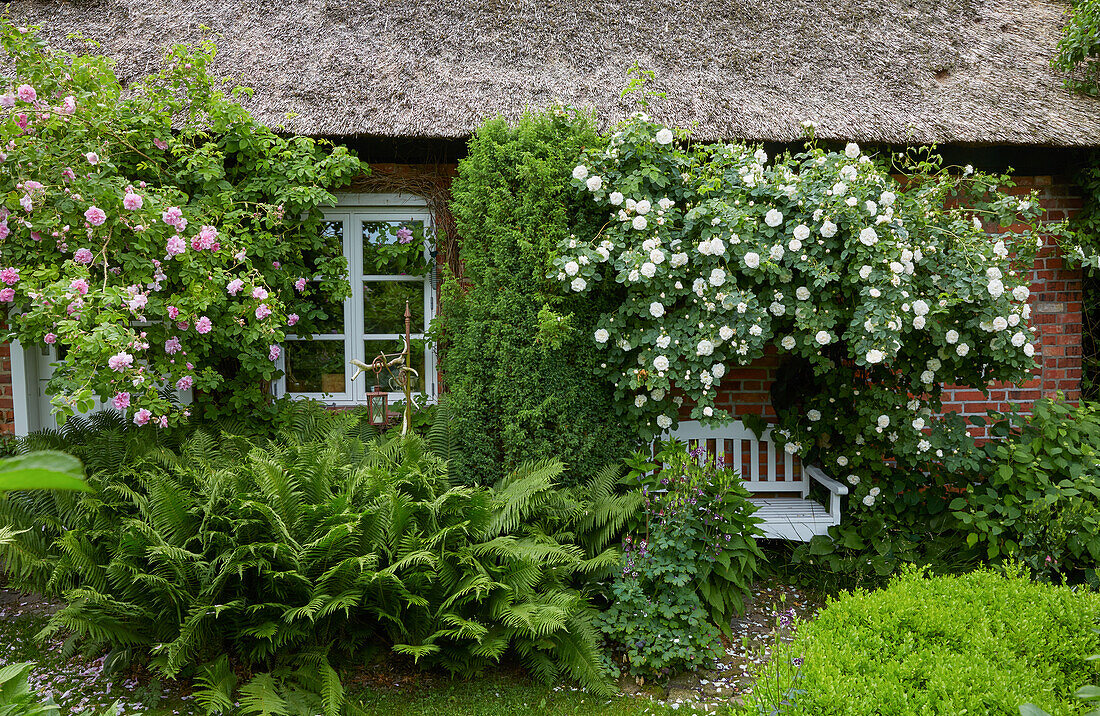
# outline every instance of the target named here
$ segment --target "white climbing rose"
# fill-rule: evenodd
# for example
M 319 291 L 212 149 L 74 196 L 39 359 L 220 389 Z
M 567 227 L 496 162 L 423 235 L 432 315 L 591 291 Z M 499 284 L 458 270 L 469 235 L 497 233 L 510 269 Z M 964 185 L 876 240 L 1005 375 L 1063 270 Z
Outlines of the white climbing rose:
M 783 222 L 783 214 L 775 208 L 771 208 L 767 213 L 765 217 L 765 223 L 770 227 L 777 227 Z
M 727 341 L 734 336 L 734 331 L 729 325 L 723 325 L 719 331 L 719 335 L 722 340 Z
M 610 194 L 609 199 L 610 204 L 614 206 L 618 206 L 622 204 L 624 200 L 624 195 L 620 192 L 617 191 Z
M 674 136 L 671 130 L 667 128 L 663 128 L 657 132 L 655 139 L 658 144 L 665 145 L 672 143 Z
M 659 302 L 652 302 L 649 307 L 649 311 L 651 315 L 655 318 L 661 318 L 665 313 L 665 308 L 663 304 Z
M 826 220 L 822 225 L 820 231 L 821 235 L 826 238 L 832 238 L 837 232 L 838 228 L 836 224 L 828 220 Z
M 890 416 L 883 414 L 877 417 L 876 423 L 878 427 L 883 429 L 887 428 L 890 424 Z
M 793 231 L 794 238 L 800 241 L 804 241 L 810 237 L 810 229 L 804 224 L 798 224 Z
M 851 142 L 846 145 L 844 152 L 848 158 L 853 159 L 857 158 L 860 154 L 860 148 L 858 144 L 854 142 Z
M 634 216 L 634 218 L 632 221 L 632 225 L 634 229 L 641 231 L 646 229 L 648 225 L 647 219 L 643 216 Z
M 603 181 L 600 176 L 592 176 L 587 179 L 586 184 L 589 191 L 594 192 L 599 191 L 602 187 Z
M 969 352 L 969 348 L 968 344 L 964 342 L 957 345 L 956 350 L 957 355 L 961 357 L 965 357 Z
M 724 284 L 726 280 L 726 272 L 722 269 L 716 268 L 712 270 L 708 281 L 714 286 L 720 286 Z
M 655 369 L 662 372 L 668 370 L 670 362 L 667 356 L 659 355 L 654 359 L 653 364 Z
M 595 332 L 594 337 L 597 343 L 604 344 L 608 341 L 610 336 L 608 330 L 601 328 Z
M 573 291 L 578 292 L 584 291 L 587 286 L 585 279 L 580 277 L 576 277 L 571 283 L 571 287 Z
M 870 247 L 876 244 L 878 240 L 877 232 L 871 227 L 866 227 L 859 233 L 859 241 L 866 246 Z
M 1017 286 L 1012 291 L 1013 298 L 1017 301 L 1026 301 L 1030 294 L 1030 289 L 1025 286 Z
M 577 180 L 585 180 L 588 176 L 588 170 L 586 166 L 582 165 L 577 165 L 574 169 L 572 173 L 573 178 Z
M 795 292 L 796 297 L 798 300 L 805 301 L 810 298 L 810 292 L 807 287 L 798 287 Z
M 657 423 L 659 427 L 663 430 L 667 429 L 672 426 L 673 420 L 669 416 L 661 414 L 657 418 Z
M 820 411 L 814 409 L 810 409 L 807 413 L 807 418 L 812 422 L 816 422 L 820 420 L 822 416 Z
M 829 344 L 831 340 L 831 336 L 829 332 L 824 330 L 816 332 L 815 339 L 818 344 L 823 346 Z
M 946 342 L 950 344 L 955 344 L 959 339 L 959 333 L 953 329 L 946 332 L 945 338 Z
M 880 363 L 884 360 L 885 356 L 884 352 L 878 349 L 869 349 L 865 356 L 866 361 L 871 364 L 876 364 Z
M 1011 339 L 1011 343 L 1016 347 L 1020 347 L 1027 343 L 1028 339 L 1025 333 L 1021 332 L 1018 332 L 1013 335 Z
M 781 346 L 787 350 L 791 350 L 795 347 L 796 343 L 795 339 L 791 336 L 785 336 L 781 341 Z
M 569 276 L 576 276 L 579 270 L 579 264 L 574 261 L 570 261 L 565 264 L 564 269 L 565 273 Z
M 757 268 L 760 264 L 760 258 L 758 254 L 754 252 L 747 252 L 744 257 L 744 262 L 747 267 L 751 269 Z
M 708 356 L 712 354 L 714 350 L 714 345 L 710 340 L 703 339 L 697 344 L 696 353 L 699 356 Z

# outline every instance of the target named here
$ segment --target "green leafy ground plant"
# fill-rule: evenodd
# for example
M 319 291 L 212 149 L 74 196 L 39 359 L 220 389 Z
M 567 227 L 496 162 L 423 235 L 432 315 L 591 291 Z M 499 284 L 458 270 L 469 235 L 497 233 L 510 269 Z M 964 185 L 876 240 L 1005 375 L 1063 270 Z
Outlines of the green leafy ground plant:
M 492 488 L 453 486 L 445 463 L 429 451 L 421 438 L 378 440 L 358 417 L 299 405 L 286 430 L 270 441 L 197 431 L 177 450 L 151 447 L 113 471 L 90 474 L 95 497 L 11 493 L 0 504 L 4 521 L 29 531 L 0 546 L 0 555 L 14 585 L 67 600 L 42 633 L 70 632 L 91 651 L 109 650 L 109 662 L 146 661 L 165 676 L 192 674 L 204 687 L 196 694 L 216 713 L 238 697 L 250 714 L 303 702 L 307 712 L 337 713 L 345 701 L 335 665 L 359 662 L 386 649 L 459 674 L 481 673 L 511 650 L 539 679 L 571 678 L 602 694 L 609 691 L 587 585 L 613 571 L 621 553 L 611 545 L 640 498 L 614 494 L 614 475 L 606 472 L 572 491 L 557 488 L 562 464 L 545 460 L 522 465 Z
M 812 621 L 800 624 L 791 647 L 779 652 L 757 681 L 757 689 L 769 689 L 777 683 L 789 702 L 781 713 L 840 716 L 942 714 L 1017 714 L 1019 705 L 1029 701 L 1056 715 L 1080 714 L 1080 704 L 1073 696 L 1076 689 L 1093 678 L 1096 671 L 1086 659 L 1100 643 L 1092 628 L 1100 617 L 1100 594 L 1031 581 L 1026 569 L 1019 567 L 1002 572 L 984 570 L 958 576 L 929 577 L 917 570 L 908 570 L 893 579 L 884 590 L 841 593 Z M 786 668 L 795 659 L 799 664 L 797 685 L 776 680 L 770 670 Z M 755 700 L 761 704 L 777 704 L 776 694 L 764 690 Z

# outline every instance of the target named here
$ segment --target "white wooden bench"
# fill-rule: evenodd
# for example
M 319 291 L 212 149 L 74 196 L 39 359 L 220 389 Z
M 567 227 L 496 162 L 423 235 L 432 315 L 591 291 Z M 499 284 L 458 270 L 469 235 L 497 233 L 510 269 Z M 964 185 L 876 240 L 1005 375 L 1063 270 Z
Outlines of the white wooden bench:
M 724 465 L 739 471 L 746 489 L 759 496 L 750 500 L 759 507 L 756 516 L 764 520 L 760 527 L 765 537 L 808 542 L 814 535 L 826 535 L 829 527 L 840 523 L 840 497 L 848 494 L 847 486 L 827 476 L 815 466 L 803 466 L 797 457 L 777 448 L 771 437 L 771 427 L 765 430 L 761 439 L 739 421 L 719 427 L 702 426 L 698 421 L 681 421 L 677 429 L 665 432 L 665 439 L 675 439 L 688 443 L 690 449 L 696 449 L 702 440 L 707 452 L 700 459 L 721 457 Z M 830 492 L 829 509 L 809 498 L 810 479 L 823 485 Z

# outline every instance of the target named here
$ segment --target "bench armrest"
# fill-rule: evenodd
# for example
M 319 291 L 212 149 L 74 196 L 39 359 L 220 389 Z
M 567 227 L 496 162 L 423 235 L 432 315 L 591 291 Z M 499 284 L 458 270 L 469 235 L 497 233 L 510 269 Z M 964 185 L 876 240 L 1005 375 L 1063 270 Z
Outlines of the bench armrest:
M 840 497 L 849 493 L 847 486 L 825 475 L 819 468 L 812 466 L 804 466 L 805 473 L 815 480 L 819 482 L 828 489 L 830 493 L 829 508 L 830 515 L 836 524 L 839 524 L 840 518 Z
M 812 466 L 805 466 L 806 473 L 812 478 L 820 483 L 832 493 L 836 495 L 847 495 L 849 491 L 847 486 L 825 475 L 819 468 Z

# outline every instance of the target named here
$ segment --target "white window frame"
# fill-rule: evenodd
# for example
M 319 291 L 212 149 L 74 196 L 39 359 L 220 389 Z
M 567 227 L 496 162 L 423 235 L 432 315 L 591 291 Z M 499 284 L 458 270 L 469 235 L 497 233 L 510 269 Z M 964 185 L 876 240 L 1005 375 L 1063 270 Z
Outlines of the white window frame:
M 434 318 L 437 299 L 431 266 L 424 277 L 410 277 L 394 275 L 368 275 L 363 273 L 362 221 L 423 221 L 428 235 L 434 226 L 431 213 L 422 197 L 404 194 L 368 194 L 346 193 L 339 196 L 336 206 L 324 210 L 325 220 L 344 221 L 343 252 L 348 261 L 351 295 L 343 304 L 344 334 L 313 334 L 313 340 L 343 341 L 346 360 L 344 366 L 344 391 L 340 393 L 305 392 L 292 394 L 286 387 L 286 351 L 282 350 L 278 363 L 282 375 L 274 385 L 276 397 L 289 396 L 294 399 L 313 399 L 335 406 L 348 407 L 366 404 L 366 394 L 373 389 L 373 373 L 366 372 L 353 382 L 352 377 L 357 370 L 348 361 L 355 358 L 369 365 L 375 356 L 366 354 L 366 340 L 391 340 L 394 334 L 368 334 L 364 332 L 364 281 L 410 281 L 423 282 L 425 332 Z M 427 342 L 424 349 L 424 375 L 420 376 L 421 390 L 413 393 L 414 399 L 422 396 L 432 403 L 438 394 L 437 363 L 434 348 Z M 405 399 L 401 391 L 389 391 L 389 404 Z M 413 332 L 413 341 L 425 338 L 425 333 Z M 294 340 L 298 336 L 287 334 L 287 341 Z M 429 248 L 425 245 L 425 256 L 430 260 Z

